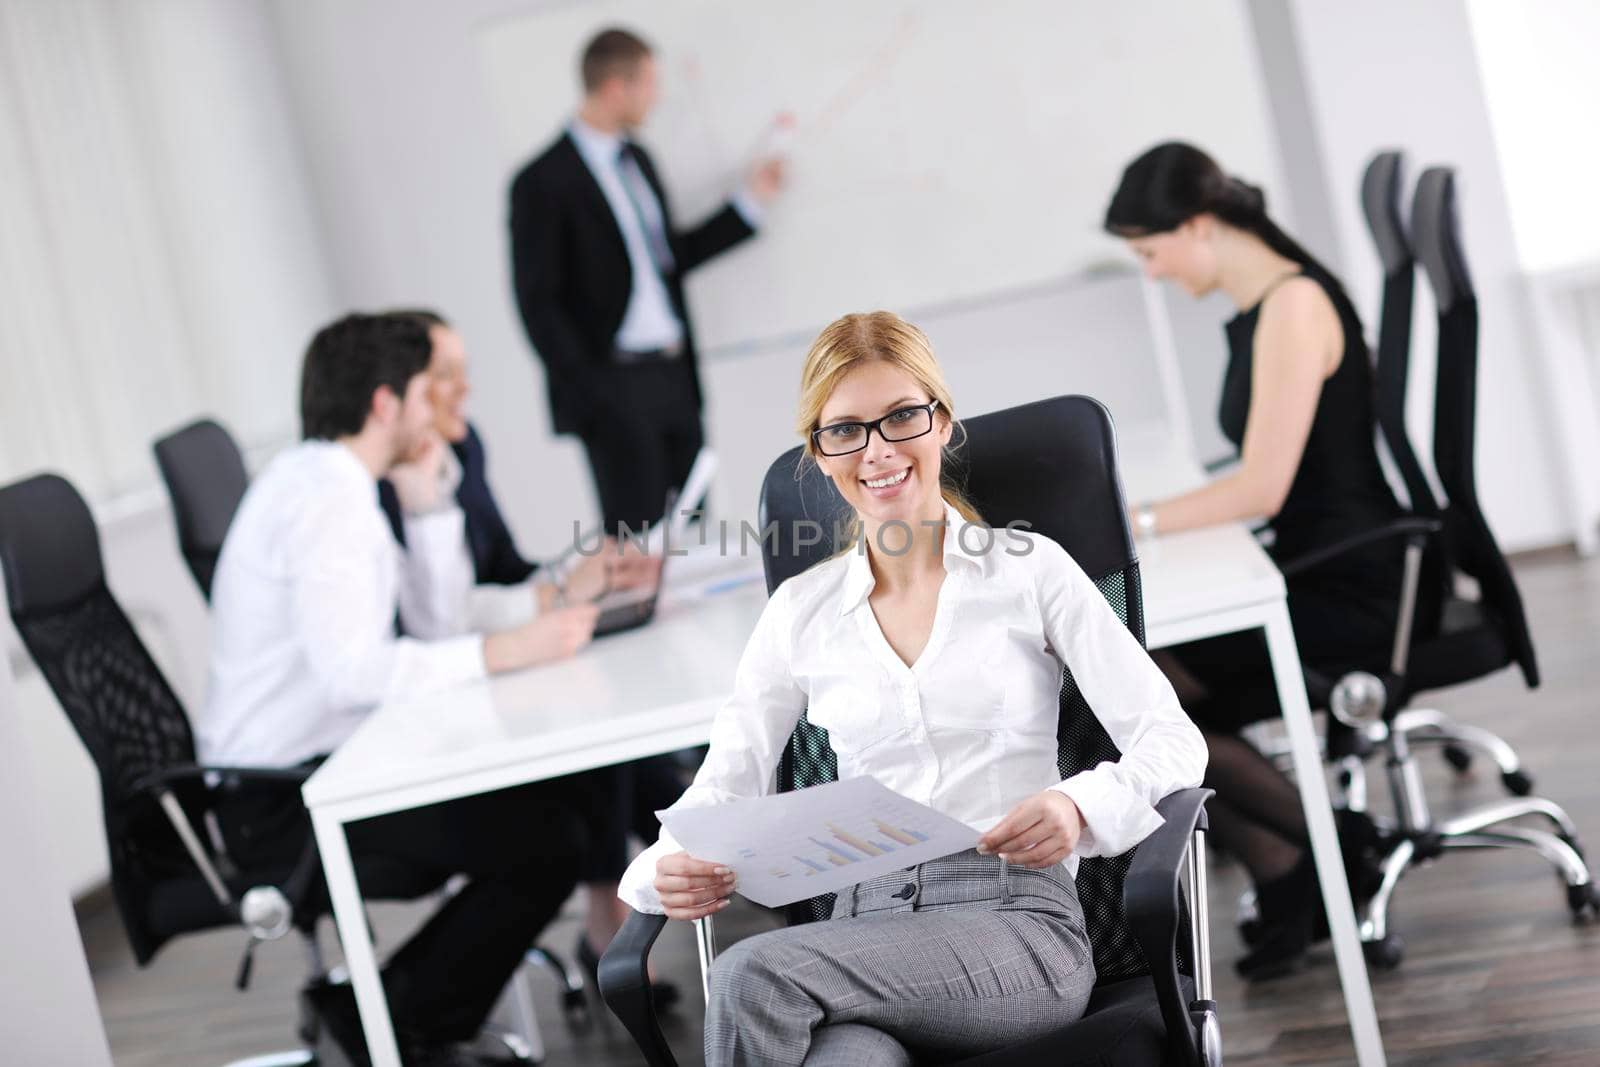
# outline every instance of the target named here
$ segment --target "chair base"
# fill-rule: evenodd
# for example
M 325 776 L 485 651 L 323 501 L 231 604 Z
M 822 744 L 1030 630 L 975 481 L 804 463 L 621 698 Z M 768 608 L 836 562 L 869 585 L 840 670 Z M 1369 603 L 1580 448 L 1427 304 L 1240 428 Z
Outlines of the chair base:
M 1557 803 L 1531 795 L 1532 782 L 1510 745 L 1485 729 L 1459 724 L 1434 709 L 1404 709 L 1389 723 L 1373 722 L 1360 729 L 1366 749 L 1386 755 L 1386 770 L 1397 816 L 1386 820 L 1367 811 L 1368 789 L 1364 756 L 1353 754 L 1337 760 L 1337 780 L 1343 795 L 1342 809 L 1369 824 L 1371 862 L 1376 864 L 1378 880 L 1364 906 L 1356 892 L 1359 930 L 1368 964 L 1377 969 L 1391 969 L 1403 961 L 1405 942 L 1390 929 L 1389 910 L 1401 879 L 1413 867 L 1432 862 L 1450 849 L 1509 848 L 1534 852 L 1555 868 L 1566 889 L 1566 904 L 1575 921 L 1600 917 L 1600 888 L 1588 869 L 1573 821 Z M 1487 756 L 1499 771 L 1502 782 L 1513 797 L 1485 804 L 1439 821 L 1431 816 L 1411 744 L 1441 744 L 1457 773 L 1464 773 L 1474 752 Z M 1253 891 L 1246 891 L 1239 900 L 1239 928 L 1248 943 L 1257 918 Z M 1513 823 L 1526 817 L 1548 824 L 1538 829 Z
M 1434 861 L 1447 850 L 1466 848 L 1507 848 L 1531 851 L 1554 867 L 1566 889 L 1566 903 L 1575 921 L 1600 916 L 1600 892 L 1586 864 L 1573 822 L 1561 806 L 1543 797 L 1516 797 L 1487 803 L 1457 815 L 1435 820 L 1429 811 L 1409 741 L 1411 732 L 1438 728 L 1439 719 L 1425 713 L 1411 718 L 1412 731 L 1392 730 L 1382 740 L 1388 756 L 1387 772 L 1398 816 L 1392 823 L 1372 818 L 1380 857 L 1381 881 L 1360 915 L 1360 932 L 1369 965 L 1382 969 L 1396 967 L 1404 956 L 1404 944 L 1389 928 L 1389 909 L 1400 880 L 1413 867 Z M 1347 800 L 1364 805 L 1365 785 L 1359 769 L 1344 766 L 1341 777 L 1355 777 L 1360 787 L 1347 789 Z M 1515 823 L 1528 817 L 1548 824 L 1541 829 Z M 1409 712 L 1403 712 L 1395 719 L 1397 726 Z M 1494 745 L 1482 749 L 1496 756 Z

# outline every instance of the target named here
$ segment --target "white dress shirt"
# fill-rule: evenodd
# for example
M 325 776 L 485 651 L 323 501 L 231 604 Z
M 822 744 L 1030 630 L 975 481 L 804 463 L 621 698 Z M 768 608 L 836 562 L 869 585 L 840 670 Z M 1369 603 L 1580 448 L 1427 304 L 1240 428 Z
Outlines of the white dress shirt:
M 780 585 L 764 610 L 738 667 L 734 693 L 713 720 L 709 753 L 694 783 L 674 807 L 711 805 L 772 792 L 777 762 L 802 711 L 829 732 L 842 778 L 864 775 L 984 832 L 1022 800 L 1049 787 L 1073 799 L 1086 823 L 1076 851 L 1064 864 L 1075 875 L 1078 856 L 1121 855 L 1163 822 L 1153 805 L 1174 790 L 1199 785 L 1207 757 L 1203 737 L 1181 709 L 1171 686 L 1081 569 L 1054 540 L 1020 531 L 986 533 L 947 507 L 943 557 L 946 572 L 929 638 L 914 666 L 908 667 L 885 640 L 867 598 L 875 584 L 866 555 L 856 550 L 820 564 Z M 1123 757 L 1061 780 L 1056 766 L 1061 665 L 1065 664 Z M 656 861 L 681 847 L 663 830 L 660 840 L 633 861 L 623 878 L 618 896 L 636 910 L 660 913 L 662 907 L 653 886 Z
M 615 347 L 627 351 L 650 351 L 674 347 L 683 340 L 683 325 L 672 304 L 666 285 L 651 255 L 644 223 L 665 230 L 662 207 L 633 162 L 623 163 L 620 156 L 624 142 L 621 135 L 603 132 L 574 117 L 567 129 L 585 163 L 599 185 L 622 234 L 631 269 L 632 286 L 622 322 L 614 341 Z M 743 189 L 732 199 L 736 209 L 753 230 L 760 224 L 760 208 Z M 625 177 L 622 167 L 628 166 L 634 173 Z M 642 224 L 639 213 L 647 216 Z
M 466 531 L 465 515 L 456 497 L 464 472 L 454 451 L 447 447 L 442 454 L 435 505 L 424 512 L 410 512 L 400 503 L 405 545 L 404 571 L 409 585 L 423 601 L 408 617 L 422 630 L 408 630 L 408 635 L 430 642 L 467 633 L 492 633 L 521 626 L 538 616 L 537 578 L 509 585 L 476 583 L 476 569 Z
M 207 700 L 195 726 L 200 761 L 215 765 L 292 765 L 335 749 L 379 703 L 402 696 L 419 695 L 485 676 L 481 637 L 470 635 L 429 642 L 395 635 L 396 610 L 409 634 L 451 633 L 461 594 L 459 568 L 438 565 L 439 555 L 465 544 L 459 507 L 408 518 L 406 530 L 413 551 L 402 553 L 378 504 L 375 479 L 350 449 L 335 442 L 308 440 L 277 456 L 251 484 L 228 530 L 213 585 L 211 657 Z

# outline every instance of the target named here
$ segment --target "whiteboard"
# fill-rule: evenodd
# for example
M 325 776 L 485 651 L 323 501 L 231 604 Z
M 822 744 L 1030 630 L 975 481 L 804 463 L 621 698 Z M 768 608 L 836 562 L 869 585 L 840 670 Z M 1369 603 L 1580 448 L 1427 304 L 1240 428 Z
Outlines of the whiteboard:
M 660 165 L 680 223 L 697 220 L 733 190 L 778 112 L 796 116 L 789 187 L 770 211 L 758 237 L 691 275 L 689 292 L 702 347 L 714 351 L 815 331 L 845 311 L 882 307 L 906 311 L 1052 281 L 1127 254 L 1098 225 L 1125 163 L 1156 141 L 1181 137 L 1205 146 L 1228 168 L 1273 190 L 1279 185 L 1264 93 L 1243 0 L 1105 3 L 816 0 L 804 5 L 736 0 L 597 0 L 546 5 L 484 24 L 476 30 L 479 55 L 507 177 L 557 135 L 579 101 L 577 57 L 591 34 L 608 25 L 626 25 L 653 43 L 662 76 L 662 103 L 640 136 Z

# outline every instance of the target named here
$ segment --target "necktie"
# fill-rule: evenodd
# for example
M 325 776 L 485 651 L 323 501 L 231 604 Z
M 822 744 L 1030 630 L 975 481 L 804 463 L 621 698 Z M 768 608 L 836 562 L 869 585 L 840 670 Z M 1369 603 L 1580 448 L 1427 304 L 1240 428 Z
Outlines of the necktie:
M 624 141 L 618 153 L 618 170 L 624 188 L 644 235 L 651 258 L 659 273 L 666 277 L 674 269 L 674 261 L 660 212 L 648 210 L 645 205 L 655 198 L 637 160 L 638 148 L 630 142 Z

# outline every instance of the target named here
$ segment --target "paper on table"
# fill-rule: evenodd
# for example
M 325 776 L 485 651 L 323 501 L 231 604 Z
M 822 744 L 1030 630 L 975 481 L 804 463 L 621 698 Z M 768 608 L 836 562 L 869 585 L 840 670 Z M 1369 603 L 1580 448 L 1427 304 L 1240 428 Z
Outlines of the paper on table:
M 663 824 L 691 856 L 724 864 L 736 872 L 737 891 L 761 905 L 776 907 L 849 886 L 903 868 L 975 847 L 980 834 L 964 824 L 895 792 L 870 777 L 858 777 L 805 789 L 725 804 L 657 812 Z

